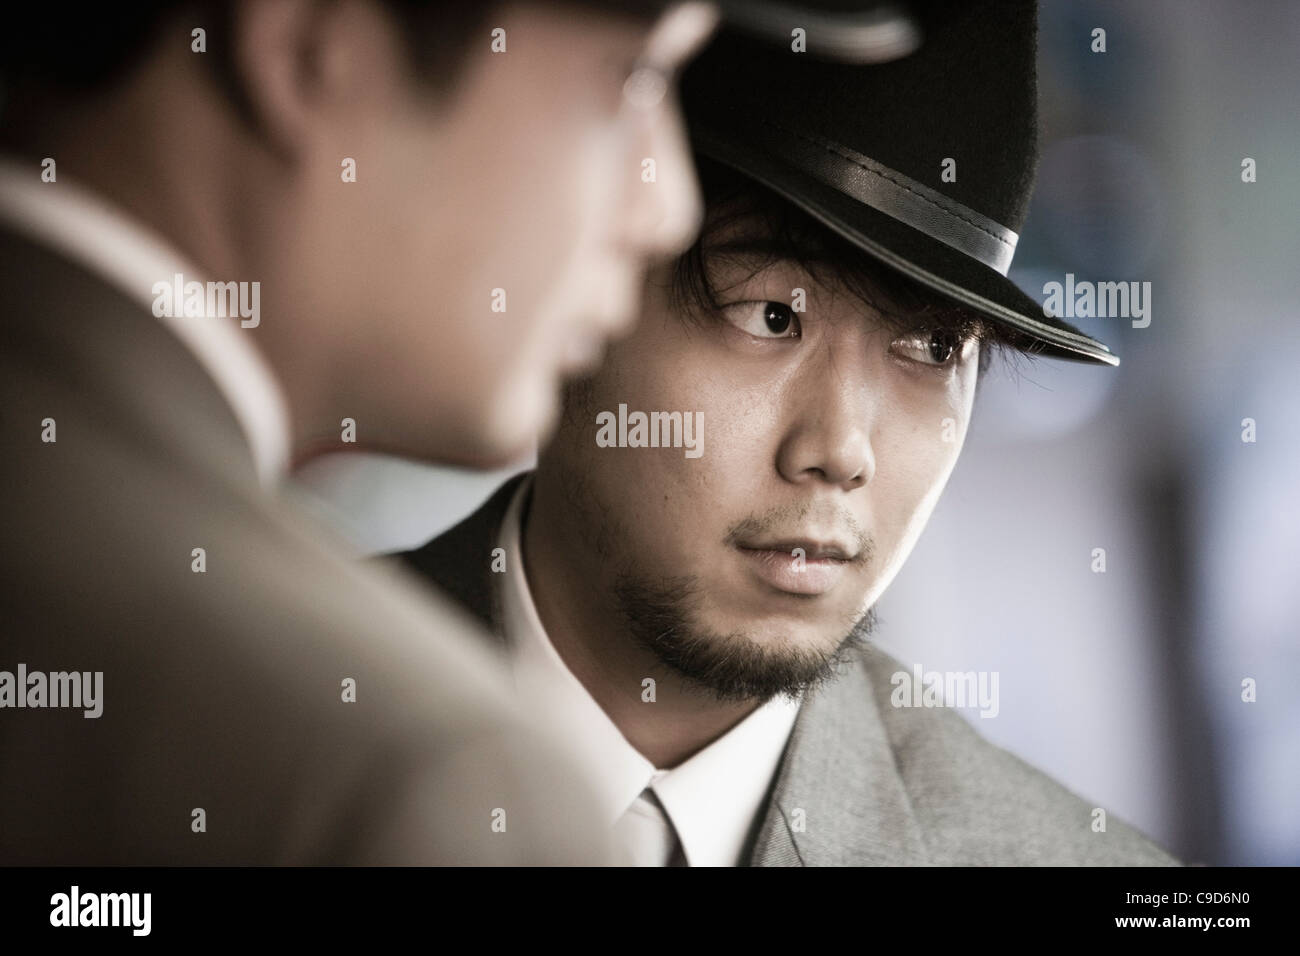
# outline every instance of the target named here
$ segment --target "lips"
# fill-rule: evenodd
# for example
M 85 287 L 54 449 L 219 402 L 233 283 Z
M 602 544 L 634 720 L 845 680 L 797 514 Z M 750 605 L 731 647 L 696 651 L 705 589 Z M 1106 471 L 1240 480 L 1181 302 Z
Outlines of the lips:
M 770 589 L 789 595 L 809 597 L 825 594 L 834 588 L 843 578 L 855 557 L 843 544 L 829 542 L 820 542 L 803 539 L 790 539 L 778 541 L 737 544 L 736 548 L 755 579 Z
M 783 552 L 793 556 L 796 549 L 801 550 L 805 559 L 817 560 L 828 559 L 843 561 L 851 561 L 856 557 L 849 545 L 836 541 L 823 542 L 810 539 L 791 538 L 778 540 L 758 542 L 738 542 L 738 547 L 748 550 Z

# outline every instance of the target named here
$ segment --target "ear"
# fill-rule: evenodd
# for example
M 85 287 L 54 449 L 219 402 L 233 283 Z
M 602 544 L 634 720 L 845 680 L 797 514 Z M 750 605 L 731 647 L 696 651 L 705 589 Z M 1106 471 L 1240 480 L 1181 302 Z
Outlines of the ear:
M 298 88 L 302 39 L 309 4 L 303 0 L 238 0 L 230 6 L 227 23 L 231 82 L 253 128 L 269 151 L 287 158 L 295 153 L 306 126 Z
M 231 12 L 231 64 L 235 86 L 250 110 L 254 128 L 271 151 L 289 160 L 300 154 L 320 120 L 339 103 L 357 94 L 361 62 L 374 54 L 357 47 L 387 39 L 376 25 L 377 12 L 362 10 L 365 4 L 311 0 L 239 0 Z

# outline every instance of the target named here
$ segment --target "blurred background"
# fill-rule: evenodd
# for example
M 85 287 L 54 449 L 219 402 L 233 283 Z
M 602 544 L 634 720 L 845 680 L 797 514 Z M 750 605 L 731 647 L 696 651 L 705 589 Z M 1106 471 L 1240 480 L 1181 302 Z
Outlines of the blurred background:
M 1044 2 L 1040 13 L 1040 108 L 1043 150 L 1035 197 L 1011 276 L 1041 302 L 1045 282 L 1075 280 L 1151 282 L 1151 325 L 1136 329 L 1124 318 L 1070 319 L 1122 356 L 1117 370 L 1048 361 L 995 365 L 981 390 L 962 458 L 919 545 L 879 605 L 878 642 L 901 659 L 933 671 L 998 671 L 1001 711 L 993 719 L 962 713 L 982 734 L 1054 776 L 1090 802 L 1133 824 L 1189 863 L 1300 865 L 1300 266 L 1300 5 L 1287 2 Z M 355 453 L 317 459 L 298 473 L 299 492 L 364 553 L 391 551 L 420 545 L 476 508 L 503 479 L 531 462 L 485 476 Z M 1257 182 L 1242 182 L 1242 160 L 1255 160 Z M 1105 53 L 1092 52 L 1096 28 L 1105 30 Z M 1243 441 L 1244 419 L 1254 420 L 1254 442 Z M 1105 550 L 1105 573 L 1093 571 L 1098 548 Z M 1255 701 L 1242 700 L 1246 680 L 1254 682 Z

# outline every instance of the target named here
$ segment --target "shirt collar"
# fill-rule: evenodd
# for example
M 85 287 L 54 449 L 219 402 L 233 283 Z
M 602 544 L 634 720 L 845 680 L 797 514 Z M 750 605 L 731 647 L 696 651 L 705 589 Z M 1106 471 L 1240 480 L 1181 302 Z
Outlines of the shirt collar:
M 654 782 L 654 790 L 670 816 L 691 866 L 739 866 L 751 825 L 764 808 L 771 780 L 776 772 L 799 710 L 799 702 L 775 696 L 701 751 Z
M 505 567 L 500 584 L 503 629 L 512 654 L 512 670 L 523 705 L 555 716 L 592 778 L 605 822 L 612 827 L 647 786 L 651 785 L 672 822 L 689 863 L 694 866 L 732 866 L 741 864 L 746 839 L 755 816 L 762 808 L 800 706 L 785 697 L 774 697 L 716 740 L 673 769 L 658 769 L 631 745 L 558 654 L 542 626 L 528 586 L 521 545 L 522 515 L 533 477 L 529 476 L 518 487 L 505 514 L 497 544 L 504 551 Z
M 92 192 L 62 178 L 52 183 L 42 182 L 37 166 L 0 156 L 0 218 L 95 273 L 152 312 L 155 282 L 171 282 L 178 272 L 188 281 L 204 281 L 204 276 L 161 237 Z M 199 361 L 227 402 L 247 438 L 260 482 L 268 487 L 278 484 L 287 471 L 290 447 L 288 410 L 281 387 L 262 355 L 232 319 L 161 316 L 160 320 Z

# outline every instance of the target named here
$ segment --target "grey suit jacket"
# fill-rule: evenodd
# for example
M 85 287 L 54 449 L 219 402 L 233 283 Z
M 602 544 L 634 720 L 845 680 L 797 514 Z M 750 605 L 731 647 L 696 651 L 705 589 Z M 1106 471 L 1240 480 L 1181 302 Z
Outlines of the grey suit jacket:
M 0 552 L 0 672 L 103 672 L 103 715 L 86 719 L 81 709 L 0 707 L 0 864 L 570 863 L 605 860 L 600 836 L 586 826 L 587 795 L 550 739 L 525 725 L 475 622 L 452 602 L 398 572 L 355 560 L 286 502 L 259 487 L 246 440 L 224 399 L 188 350 L 143 307 L 48 249 L 0 228 L 0 305 L 5 343 L 0 356 L 0 467 L 4 532 Z M 56 442 L 42 442 L 42 421 L 55 419 Z M 206 550 L 206 572 L 192 571 L 194 548 Z M 346 678 L 355 680 L 355 702 L 343 701 Z
M 1177 865 L 1179 861 L 1109 813 L 1105 832 L 1092 832 L 1093 806 L 1007 751 L 982 739 L 964 719 L 950 709 L 896 708 L 890 704 L 891 675 L 907 668 L 870 645 L 837 679 L 803 703 L 752 842 L 750 865 Z M 421 548 L 401 555 L 404 562 L 457 597 L 500 638 L 502 618 L 489 562 L 504 515 L 522 475 L 509 480 L 473 515 Z

